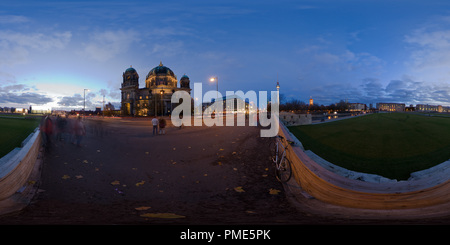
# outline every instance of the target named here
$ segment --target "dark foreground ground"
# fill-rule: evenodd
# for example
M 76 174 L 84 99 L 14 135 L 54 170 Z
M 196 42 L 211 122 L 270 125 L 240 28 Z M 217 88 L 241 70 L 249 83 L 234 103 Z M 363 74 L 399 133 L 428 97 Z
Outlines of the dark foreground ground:
M 88 121 L 87 126 L 88 132 L 80 148 L 66 141 L 55 141 L 50 150 L 46 155 L 41 170 L 41 177 L 38 183 L 40 191 L 34 198 L 31 204 L 22 211 L 0 217 L 0 224 L 5 225 L 179 225 L 322 225 L 367 224 L 446 224 L 446 220 L 423 220 L 419 222 L 412 220 L 370 220 L 336 217 L 310 213 L 297 204 L 293 204 L 292 200 L 275 177 L 268 147 L 269 139 L 259 137 L 260 127 L 205 127 L 167 128 L 165 135 L 153 136 L 148 121 L 142 120 L 111 119 L 104 121 Z
M 88 134 L 82 141 L 82 147 L 78 147 L 66 141 L 55 141 L 49 153 L 45 155 L 40 183 L 40 191 L 31 204 L 21 212 L 1 217 L 0 224 L 297 224 L 320 223 L 324 221 L 300 212 L 290 205 L 285 196 L 282 185 L 276 181 L 271 164 L 267 139 L 259 137 L 260 127 L 205 127 L 167 128 L 165 135 L 153 136 L 148 121 L 136 120 L 117 120 L 87 121 Z

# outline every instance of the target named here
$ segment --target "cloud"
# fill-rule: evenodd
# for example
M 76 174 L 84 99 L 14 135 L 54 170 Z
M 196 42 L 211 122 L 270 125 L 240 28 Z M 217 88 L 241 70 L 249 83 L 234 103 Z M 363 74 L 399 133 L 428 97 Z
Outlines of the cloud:
M 30 104 L 41 105 L 53 102 L 53 99 L 45 95 L 33 92 L 20 93 L 6 92 L 0 92 L 0 104 L 15 104 L 28 105 Z
M 70 41 L 72 36 L 71 32 L 57 32 L 49 34 L 45 33 L 24 33 L 6 30 L 4 31 L 0 31 L 0 65 L 11 65 L 27 63 L 30 52 L 38 52 L 43 53 L 57 49 L 63 49 Z
M 318 79 L 322 82 L 327 82 L 331 76 L 335 80 L 342 80 L 339 82 L 359 76 L 365 77 L 369 76 L 371 77 L 381 74 L 385 66 L 385 62 L 381 59 L 367 52 L 355 52 L 349 49 L 336 48 L 333 43 L 323 41 L 324 45 L 316 44 L 305 47 L 297 51 L 298 56 L 301 57 L 299 64 L 305 72 L 312 78 Z
M 60 99 L 57 103 L 58 105 L 66 107 L 76 107 L 83 106 L 84 104 L 84 97 L 79 94 L 75 94 L 72 96 L 65 96 Z
M 151 49 L 148 53 L 149 55 L 159 57 L 163 57 L 167 58 L 168 57 L 179 56 L 185 53 L 183 49 L 183 42 L 181 41 L 160 41 L 153 43 Z
M 46 104 L 54 101 L 47 95 L 35 92 L 29 92 L 30 88 L 29 86 L 22 84 L 11 83 L 6 85 L 0 85 L 0 104 L 8 106 L 13 105 L 11 104 L 18 105 L 22 105 L 26 106 L 31 104 L 40 105 Z
M 412 104 L 428 104 L 450 106 L 450 84 L 440 83 L 426 83 L 414 80 L 407 76 L 400 79 L 391 80 L 386 84 L 382 84 L 377 78 L 365 78 L 358 84 L 354 85 L 350 83 L 339 83 L 335 82 L 324 85 L 317 86 L 311 89 L 314 99 L 325 105 L 337 102 L 341 100 L 346 100 L 357 103 L 374 104 L 378 102 L 386 102 Z
M 93 107 L 99 104 L 99 101 L 101 104 L 101 98 L 97 97 L 97 93 L 91 92 L 85 94 L 85 96 L 77 93 L 71 96 L 66 96 L 60 97 L 57 103 L 57 105 L 64 109 L 83 109 L 85 105 L 86 109 L 86 110 L 90 110 Z M 99 91 L 101 92 L 99 93 L 103 93 L 107 91 L 103 89 Z
M 23 90 L 27 87 L 25 85 L 21 84 L 11 84 L 13 85 L 9 85 L 1 87 L 0 88 L 0 93 L 1 93 L 18 92 Z
M 362 82 L 361 87 L 362 93 L 365 99 L 365 101 L 374 101 L 385 96 L 385 88 L 384 90 L 382 83 L 378 80 L 380 79 L 372 78 L 364 78 Z
M 441 17 L 433 19 L 433 22 L 426 23 L 419 28 L 414 30 L 409 34 L 404 36 L 404 42 L 408 45 L 406 50 L 410 51 L 410 59 L 406 63 L 409 69 L 408 73 L 414 75 L 419 79 L 432 82 L 449 82 L 449 77 L 448 68 L 450 65 L 450 17 Z
M 89 38 L 88 42 L 84 44 L 84 49 L 78 53 L 81 55 L 97 61 L 104 62 L 112 59 L 116 57 L 117 55 L 125 53 L 129 50 L 132 44 L 140 40 L 136 31 L 130 30 L 120 30 L 116 31 L 112 31 L 94 32 Z
M 28 18 L 24 16 L 14 15 L 0 15 L 0 24 L 14 24 L 25 23 L 29 21 L 29 19 Z

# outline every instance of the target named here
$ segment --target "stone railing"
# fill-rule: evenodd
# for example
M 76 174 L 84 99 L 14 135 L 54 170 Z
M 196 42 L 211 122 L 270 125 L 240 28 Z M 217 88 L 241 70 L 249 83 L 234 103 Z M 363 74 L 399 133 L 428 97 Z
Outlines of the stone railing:
M 312 115 L 310 114 L 298 114 L 286 112 L 280 112 L 279 114 L 279 118 L 282 123 L 287 126 L 294 126 L 311 124 L 312 122 Z
M 351 208 L 374 209 L 383 210 L 394 209 L 398 210 L 403 209 L 423 208 L 443 204 L 450 203 L 450 182 L 446 176 L 433 176 L 421 178 L 416 180 L 392 182 L 375 183 L 346 178 L 328 170 L 315 162 L 306 154 L 300 146 L 293 146 L 288 148 L 287 155 L 292 164 L 293 176 L 296 182 L 305 193 L 321 201 L 331 204 Z M 298 141 L 292 136 L 284 125 L 280 123 L 279 134 L 289 140 L 294 141 Z
M 24 186 L 25 186 L 33 169 L 40 150 L 41 142 L 41 137 L 40 130 L 36 129 L 33 133 L 29 135 L 20 148 L 16 148 L 5 156 L 0 159 L 0 201 L 7 199 Z

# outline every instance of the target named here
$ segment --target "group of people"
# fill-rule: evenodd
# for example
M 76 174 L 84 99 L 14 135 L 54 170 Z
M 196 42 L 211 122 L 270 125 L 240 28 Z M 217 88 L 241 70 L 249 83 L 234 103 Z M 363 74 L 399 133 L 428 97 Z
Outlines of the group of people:
M 159 134 L 165 134 L 166 120 L 164 118 L 160 118 L 159 121 L 155 115 L 153 119 L 152 118 L 153 131 L 153 135 L 158 134 L 158 125 L 159 127 Z
M 40 128 L 43 138 L 43 143 L 46 149 L 49 150 L 52 143 L 54 137 L 56 141 L 66 141 L 76 145 L 80 147 L 83 138 L 86 133 L 86 129 L 81 117 L 77 117 L 76 119 L 72 119 L 64 117 L 58 116 L 54 120 L 50 116 L 46 116 L 41 123 Z

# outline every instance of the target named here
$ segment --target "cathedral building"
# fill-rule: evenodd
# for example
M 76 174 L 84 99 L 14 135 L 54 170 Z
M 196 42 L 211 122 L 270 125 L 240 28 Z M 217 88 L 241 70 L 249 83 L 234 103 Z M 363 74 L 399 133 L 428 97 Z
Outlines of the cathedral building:
M 131 66 L 123 72 L 123 82 L 121 86 L 121 114 L 125 116 L 138 116 L 169 115 L 174 107 L 174 104 L 171 103 L 171 97 L 174 92 L 182 90 L 191 93 L 189 76 L 183 75 L 180 80 L 180 85 L 178 88 L 178 81 L 176 76 L 172 70 L 161 63 L 157 66 L 149 71 L 145 79 L 145 88 L 139 88 L 139 76 L 136 70 Z

